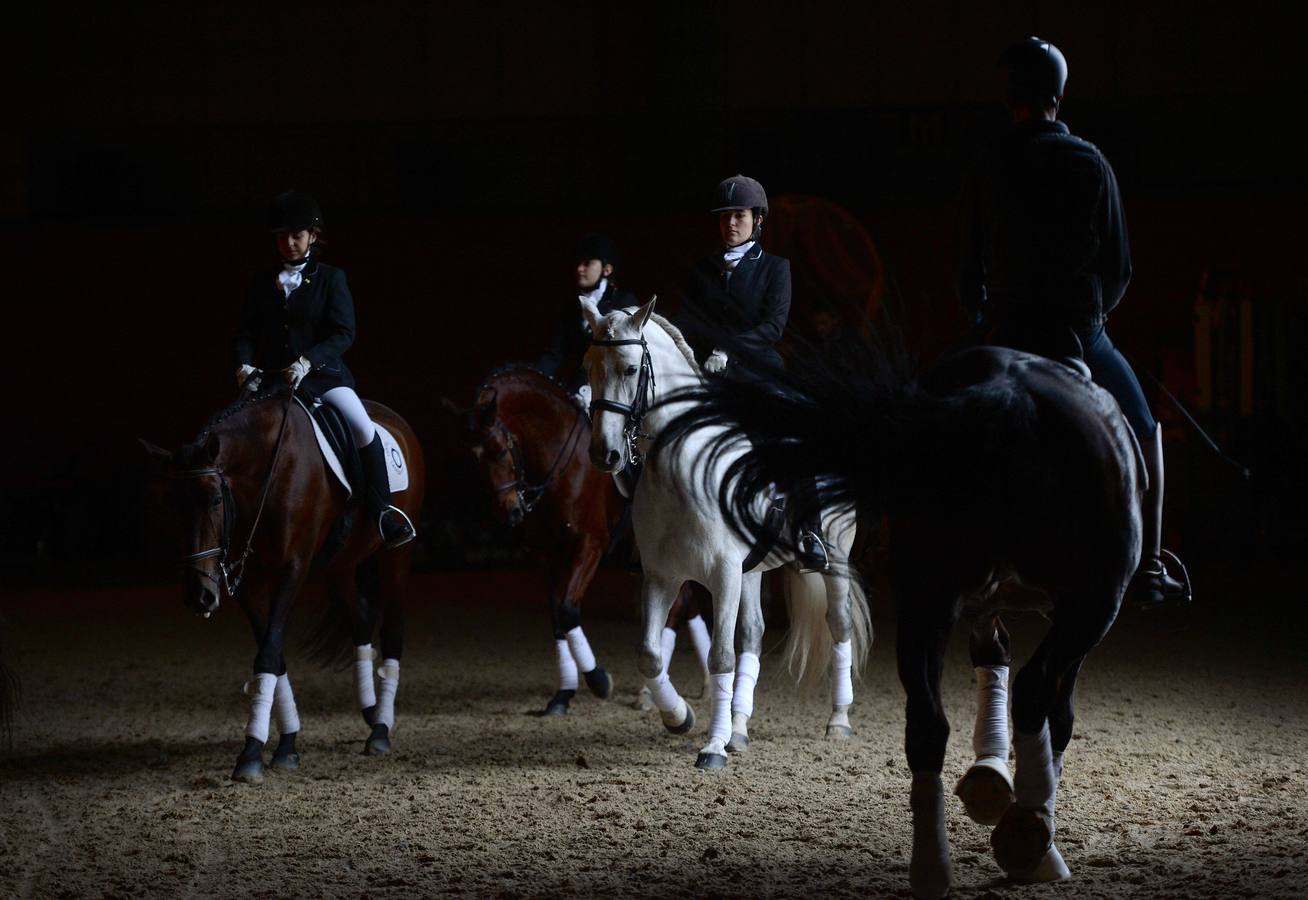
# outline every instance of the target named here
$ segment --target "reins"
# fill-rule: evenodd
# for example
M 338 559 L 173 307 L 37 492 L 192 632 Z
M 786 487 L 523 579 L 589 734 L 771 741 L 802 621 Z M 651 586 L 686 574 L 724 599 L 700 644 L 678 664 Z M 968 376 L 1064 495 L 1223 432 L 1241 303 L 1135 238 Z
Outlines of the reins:
M 582 430 L 580 426 L 583 420 L 581 411 L 577 409 L 572 427 L 563 443 L 559 452 L 546 474 L 544 480 L 534 485 L 528 481 L 520 442 L 498 417 L 489 432 L 493 435 L 499 433 L 503 434 L 507 450 L 511 457 L 514 468 L 514 480 L 492 487 L 496 495 L 517 489 L 524 515 L 529 514 L 541 500 L 555 478 L 565 459 L 569 457 Z M 482 446 L 487 442 L 482 440 L 476 447 Z

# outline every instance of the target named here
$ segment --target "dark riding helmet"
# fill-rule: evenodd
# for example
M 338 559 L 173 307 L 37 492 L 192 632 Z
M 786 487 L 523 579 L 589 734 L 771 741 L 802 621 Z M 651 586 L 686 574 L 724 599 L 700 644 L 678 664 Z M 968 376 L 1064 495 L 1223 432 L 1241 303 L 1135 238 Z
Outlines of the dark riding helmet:
M 604 264 L 610 264 L 617 268 L 619 260 L 618 253 L 615 243 L 611 239 L 604 235 L 596 233 L 590 233 L 583 236 L 578 242 L 574 259 L 579 262 L 597 259 Z
M 768 215 L 768 202 L 766 193 L 762 185 L 755 179 L 742 175 L 736 175 L 721 181 L 714 192 L 712 213 L 718 213 L 731 210 L 751 209 L 758 210 L 758 214 L 764 216 Z
M 323 226 L 322 214 L 317 202 L 307 193 L 296 191 L 286 191 L 273 199 L 269 215 L 269 225 L 273 232 L 291 232 L 303 230 L 321 230 Z
M 1063 95 L 1069 67 L 1061 51 L 1050 42 L 1031 36 L 1005 50 L 996 64 L 1007 71 L 1007 99 L 1010 105 L 1029 105 L 1056 109 Z

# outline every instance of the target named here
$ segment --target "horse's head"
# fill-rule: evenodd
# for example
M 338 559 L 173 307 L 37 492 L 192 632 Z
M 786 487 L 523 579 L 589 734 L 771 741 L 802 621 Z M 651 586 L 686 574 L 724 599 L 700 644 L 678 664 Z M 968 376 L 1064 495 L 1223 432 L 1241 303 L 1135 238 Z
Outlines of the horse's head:
M 498 395 L 494 388 L 487 388 L 480 396 L 476 405 L 465 414 L 465 437 L 487 484 L 494 493 L 496 508 L 504 520 L 511 526 L 520 525 L 532 507 L 523 493 L 526 486 L 520 445 L 517 438 L 499 418 Z
M 225 567 L 234 503 L 227 480 L 218 463 L 221 439 L 212 434 L 204 442 L 185 446 L 174 453 L 141 441 L 157 471 L 172 482 L 170 494 L 177 527 L 179 558 L 184 569 L 184 601 L 189 608 L 207 617 L 217 609 L 227 588 L 228 572 Z
M 595 303 L 583 298 L 581 304 L 583 315 L 592 332 L 592 345 L 584 357 L 592 396 L 591 406 L 592 432 L 589 454 L 594 465 L 605 472 L 619 472 L 627 465 L 639 433 L 640 422 L 652 400 L 652 362 L 643 334 L 645 326 L 654 310 L 655 298 L 631 314 L 619 310 L 603 316 Z

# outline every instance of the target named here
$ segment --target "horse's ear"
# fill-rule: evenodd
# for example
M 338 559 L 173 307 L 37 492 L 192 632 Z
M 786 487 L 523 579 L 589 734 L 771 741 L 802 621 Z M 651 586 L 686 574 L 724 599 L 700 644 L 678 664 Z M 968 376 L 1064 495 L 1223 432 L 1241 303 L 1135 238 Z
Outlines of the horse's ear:
M 216 463 L 218 459 L 221 448 L 220 438 L 218 434 L 211 434 L 203 445 L 203 449 L 211 463 Z
M 632 317 L 635 321 L 638 329 L 642 332 L 650 317 L 654 311 L 657 298 L 657 295 L 653 295 L 648 303 L 636 310 Z
M 597 331 L 598 323 L 602 321 L 604 317 L 600 312 L 597 304 L 593 301 L 587 298 L 579 298 L 582 314 L 593 335 Z
M 159 474 L 166 473 L 171 467 L 173 459 L 173 453 L 142 438 L 137 439 L 145 454 L 148 463 L 152 470 Z

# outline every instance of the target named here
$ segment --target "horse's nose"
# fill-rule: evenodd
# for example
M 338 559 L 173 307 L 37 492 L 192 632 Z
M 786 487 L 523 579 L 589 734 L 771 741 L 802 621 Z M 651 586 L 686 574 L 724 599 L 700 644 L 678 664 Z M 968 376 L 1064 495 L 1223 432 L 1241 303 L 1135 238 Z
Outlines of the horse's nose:
M 620 466 L 621 458 L 621 453 L 616 449 L 610 449 L 605 458 L 606 467 L 611 470 L 615 470 Z
M 508 516 L 508 521 L 511 526 L 518 526 L 524 519 L 524 514 L 521 506 L 515 505 L 510 510 Z

